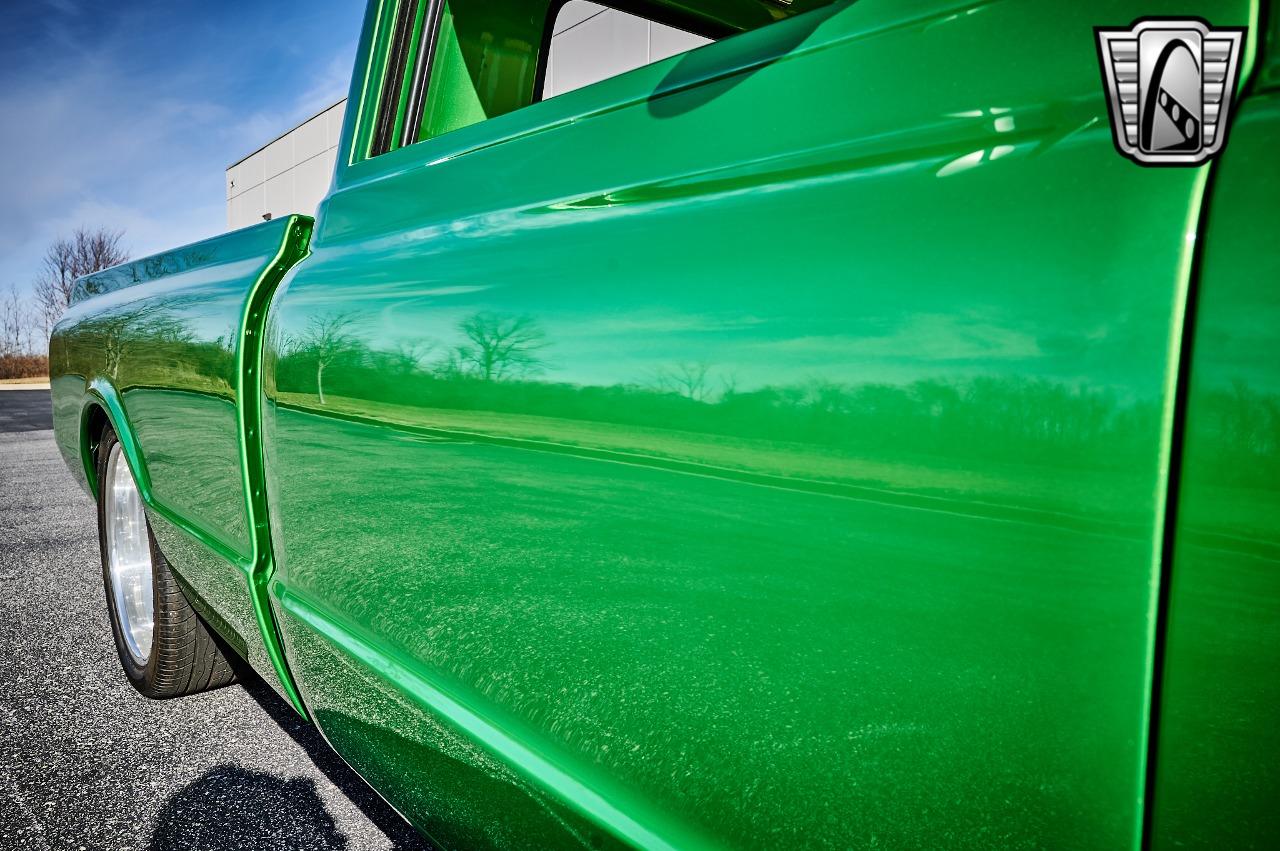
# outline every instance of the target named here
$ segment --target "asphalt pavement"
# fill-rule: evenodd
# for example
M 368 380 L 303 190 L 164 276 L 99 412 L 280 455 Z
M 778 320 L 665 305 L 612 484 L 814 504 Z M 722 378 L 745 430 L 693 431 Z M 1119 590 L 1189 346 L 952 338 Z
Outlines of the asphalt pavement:
M 93 504 L 68 473 L 54 443 L 48 390 L 0 390 L 0 849 L 175 849 L 180 851 L 418 849 L 430 847 L 331 750 L 312 726 L 298 718 L 262 681 L 253 679 L 208 693 L 167 701 L 151 701 L 132 689 L 121 672 L 111 636 L 102 584 Z

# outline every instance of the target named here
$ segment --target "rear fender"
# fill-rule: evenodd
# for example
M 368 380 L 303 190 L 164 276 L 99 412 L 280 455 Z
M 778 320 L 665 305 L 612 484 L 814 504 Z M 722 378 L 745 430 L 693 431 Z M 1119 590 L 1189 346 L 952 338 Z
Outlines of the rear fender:
M 80 453 L 89 494 L 97 501 L 99 494 L 99 484 L 97 480 L 95 455 L 101 436 L 101 426 L 96 420 L 95 413 L 100 412 L 115 433 L 145 505 L 154 511 L 156 506 L 145 462 L 116 388 L 106 378 L 98 377 L 89 382 L 82 402 L 80 419 L 81 425 Z

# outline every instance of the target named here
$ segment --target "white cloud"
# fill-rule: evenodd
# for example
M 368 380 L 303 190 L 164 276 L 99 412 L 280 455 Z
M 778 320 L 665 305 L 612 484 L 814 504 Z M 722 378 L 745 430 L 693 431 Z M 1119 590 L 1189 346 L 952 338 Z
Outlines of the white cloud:
M 331 57 L 306 90 L 295 97 L 285 109 L 266 109 L 256 111 L 234 122 L 230 130 L 231 139 L 237 146 L 227 163 L 236 161 L 338 102 L 347 95 L 354 58 L 354 44 Z
M 1030 329 L 1017 327 L 975 314 L 922 314 L 910 315 L 891 330 L 873 333 L 807 336 L 769 341 L 756 345 L 761 349 L 785 352 L 794 357 L 807 357 L 817 360 L 826 358 L 857 362 L 886 359 L 902 362 L 942 363 L 973 360 L 998 361 L 1032 359 L 1041 354 L 1036 335 Z
M 279 27 L 262 26 L 262 17 L 285 25 L 278 7 L 116 8 L 80 12 L 72 0 L 45 0 L 58 10 L 27 16 L 22 38 L 0 39 L 0 170 L 0 285 L 29 286 L 47 244 L 80 225 L 125 229 L 125 243 L 135 257 L 173 247 L 226 230 L 224 169 L 231 162 L 345 93 L 358 21 L 324 36 L 326 21 L 298 37 L 304 45 L 285 60 L 278 50 Z M 352 17 L 335 3 L 330 10 L 308 7 L 308 22 L 327 15 Z

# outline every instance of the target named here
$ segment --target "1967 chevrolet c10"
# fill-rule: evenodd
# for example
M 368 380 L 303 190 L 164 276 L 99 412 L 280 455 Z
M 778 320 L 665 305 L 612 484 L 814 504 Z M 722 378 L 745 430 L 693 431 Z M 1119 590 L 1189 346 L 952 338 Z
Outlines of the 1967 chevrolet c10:
M 619 0 L 617 24 L 679 31 L 702 46 L 560 94 L 550 36 L 589 14 L 555 0 L 371 0 L 331 189 L 316 216 L 278 219 L 85 277 L 50 342 L 57 438 L 70 468 L 97 500 L 107 598 L 123 669 L 142 694 L 166 698 L 230 682 L 240 658 L 258 672 L 412 823 L 445 847 L 1248 848 L 1277 842 L 1280 820 L 1280 24 L 1257 0 L 1032 2 L 1028 0 Z M 1245 30 L 1228 144 L 1206 165 L 1150 168 L 1117 153 L 1093 29 L 1176 14 Z

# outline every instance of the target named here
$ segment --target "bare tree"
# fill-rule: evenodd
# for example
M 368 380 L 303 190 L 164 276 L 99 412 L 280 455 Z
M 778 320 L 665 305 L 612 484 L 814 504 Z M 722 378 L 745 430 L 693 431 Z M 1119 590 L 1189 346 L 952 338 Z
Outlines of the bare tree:
M 48 247 L 42 262 L 42 268 L 35 281 L 34 292 L 41 320 L 47 333 L 67 308 L 77 278 L 125 262 L 128 255 L 120 245 L 124 232 L 100 228 L 93 230 L 82 227 L 76 230 L 70 238 L 59 238 Z
M 722 401 L 728 397 L 734 396 L 737 392 L 738 384 L 738 376 L 736 372 L 729 372 L 722 375 L 720 379 L 721 387 L 721 397 Z
M 423 368 L 431 354 L 436 348 L 436 343 L 428 339 L 408 341 L 399 341 L 394 350 L 388 353 L 388 360 L 395 373 L 401 375 L 413 375 Z
M 134 367 L 147 363 L 148 359 L 167 359 L 175 349 L 186 347 L 196 340 L 194 331 L 181 315 L 181 310 L 185 305 L 183 301 L 166 303 L 150 300 L 144 302 L 102 311 L 84 319 L 77 327 L 77 336 L 88 340 L 87 347 L 102 354 L 106 375 L 119 376 L 121 365 L 127 363 Z
M 214 340 L 217 345 L 228 353 L 235 354 L 240 333 L 239 325 L 233 321 L 228 323 L 221 335 Z
M 24 298 L 19 294 L 16 285 L 12 285 L 0 298 L 0 357 L 30 354 L 34 350 L 32 311 Z
M 504 316 L 489 312 L 479 312 L 463 320 L 458 327 L 468 341 L 455 348 L 453 365 L 458 371 L 472 374 L 486 381 L 500 380 L 504 378 L 535 373 L 544 369 L 545 363 L 538 353 L 549 345 L 544 332 L 531 316 Z
M 323 374 L 325 369 L 339 359 L 359 351 L 359 343 L 351 332 L 356 322 L 355 315 L 345 312 L 339 312 L 312 316 L 303 335 L 296 340 L 294 349 L 315 360 L 318 402 L 324 406 Z
M 656 385 L 661 390 L 676 393 L 694 401 L 705 401 L 711 393 L 708 380 L 709 364 L 701 362 L 681 362 L 668 369 L 660 369 L 656 375 Z

